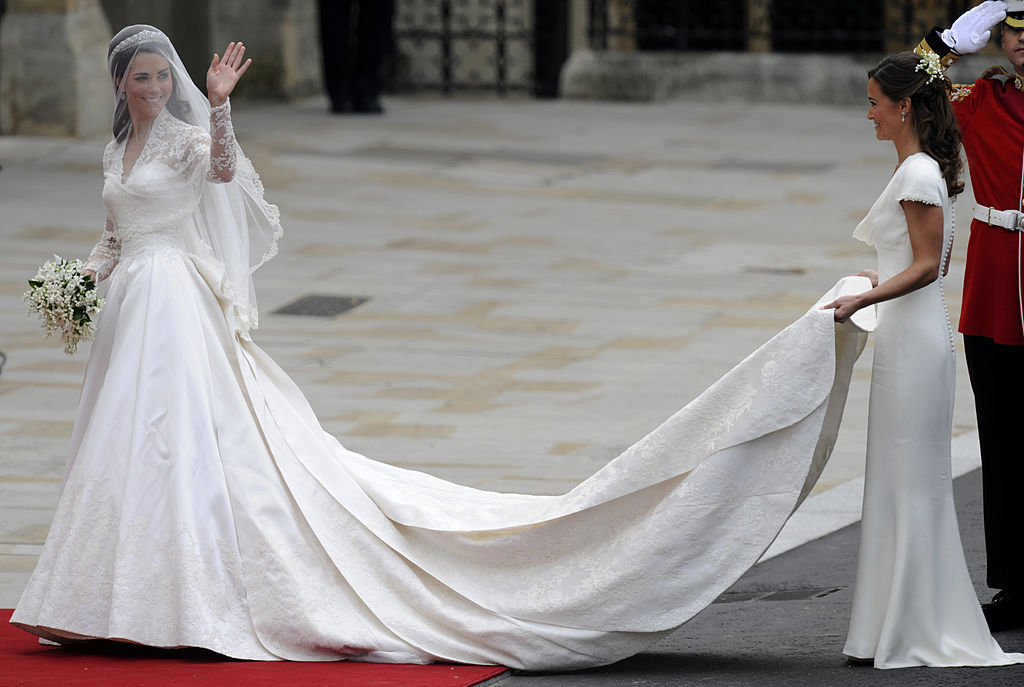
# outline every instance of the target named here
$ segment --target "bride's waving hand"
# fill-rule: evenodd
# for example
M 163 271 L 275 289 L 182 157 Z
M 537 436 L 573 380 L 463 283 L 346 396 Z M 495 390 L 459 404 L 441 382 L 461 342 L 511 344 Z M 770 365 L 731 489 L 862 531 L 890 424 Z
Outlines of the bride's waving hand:
M 242 76 L 252 63 L 251 59 L 244 60 L 245 47 L 242 42 L 230 42 L 225 50 L 223 58 L 215 52 L 206 76 L 207 93 L 211 107 L 218 107 L 225 102 Z

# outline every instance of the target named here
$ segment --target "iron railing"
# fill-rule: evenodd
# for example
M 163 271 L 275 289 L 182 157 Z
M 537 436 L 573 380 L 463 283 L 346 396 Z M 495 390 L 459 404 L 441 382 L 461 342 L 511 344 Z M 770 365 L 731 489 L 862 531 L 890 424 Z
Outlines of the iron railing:
M 569 17 L 569 0 L 397 0 L 394 31 L 396 60 L 391 72 L 390 89 L 400 91 L 464 92 L 556 94 L 559 70 L 567 55 L 571 21 L 586 20 L 588 45 L 596 50 L 691 51 L 714 50 L 837 53 L 868 53 L 891 52 L 912 47 L 934 25 L 948 25 L 976 0 L 851 0 L 842 4 L 815 0 L 587 0 L 585 17 Z
M 482 91 L 504 94 L 511 92 L 530 92 L 533 88 L 533 29 L 530 0 L 397 0 L 395 21 L 395 37 L 398 60 L 395 70 L 394 85 L 395 90 L 430 90 L 444 93 Z
M 591 49 L 703 51 L 710 50 L 838 53 L 891 51 L 914 46 L 932 25 L 948 25 L 976 0 L 953 0 L 946 2 L 931 0 L 857 0 L 853 2 L 837 3 L 806 0 L 589 0 L 588 37 Z

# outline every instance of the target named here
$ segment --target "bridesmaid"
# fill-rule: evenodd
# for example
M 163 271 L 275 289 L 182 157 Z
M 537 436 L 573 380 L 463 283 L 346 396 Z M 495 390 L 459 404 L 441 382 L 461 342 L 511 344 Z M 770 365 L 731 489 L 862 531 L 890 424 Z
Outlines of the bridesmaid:
M 853 236 L 877 248 L 878 270 L 865 270 L 875 287 L 861 294 L 841 297 L 823 307 L 834 308 L 835 321 L 844 322 L 857 310 L 877 303 L 878 315 L 870 397 L 862 531 L 849 634 L 844 650 L 851 663 L 873 664 L 877 668 L 1004 665 L 1024 661 L 1024 654 L 1004 654 L 988 631 L 965 563 L 953 501 L 950 450 L 955 379 L 955 350 L 940 279 L 947 272 L 953 237 L 951 198 L 962 192 L 960 148 L 961 136 L 947 98 L 947 81 L 938 62 L 907 52 L 885 58 L 869 72 L 867 117 L 874 125 L 877 139 L 893 142 L 898 166 L 887 185 Z

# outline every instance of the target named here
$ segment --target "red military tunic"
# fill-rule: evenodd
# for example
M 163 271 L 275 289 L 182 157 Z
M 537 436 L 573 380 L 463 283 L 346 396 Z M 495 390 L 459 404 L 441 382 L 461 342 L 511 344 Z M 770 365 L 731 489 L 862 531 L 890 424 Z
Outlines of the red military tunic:
M 1024 93 L 1021 89 L 1021 80 L 997 67 L 988 71 L 972 85 L 955 87 L 951 99 L 962 132 L 976 203 L 999 210 L 1021 210 L 1022 158 L 1024 154 Z M 959 331 L 964 334 L 988 337 L 1000 344 L 1024 345 L 1021 317 L 1022 296 L 1019 284 L 1024 281 L 1024 275 L 1018 278 L 1019 266 L 1024 263 L 1018 256 L 1024 243 L 1024 235 L 974 219 L 971 224 Z

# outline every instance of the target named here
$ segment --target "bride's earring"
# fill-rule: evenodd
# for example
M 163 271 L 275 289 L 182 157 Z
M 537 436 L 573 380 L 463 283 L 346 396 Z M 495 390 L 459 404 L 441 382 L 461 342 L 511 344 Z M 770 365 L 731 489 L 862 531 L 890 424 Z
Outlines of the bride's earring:
M 905 121 L 906 113 L 902 111 L 901 112 L 901 123 L 904 123 Z
M 123 90 L 120 94 L 119 98 L 123 101 L 126 100 L 126 94 Z

